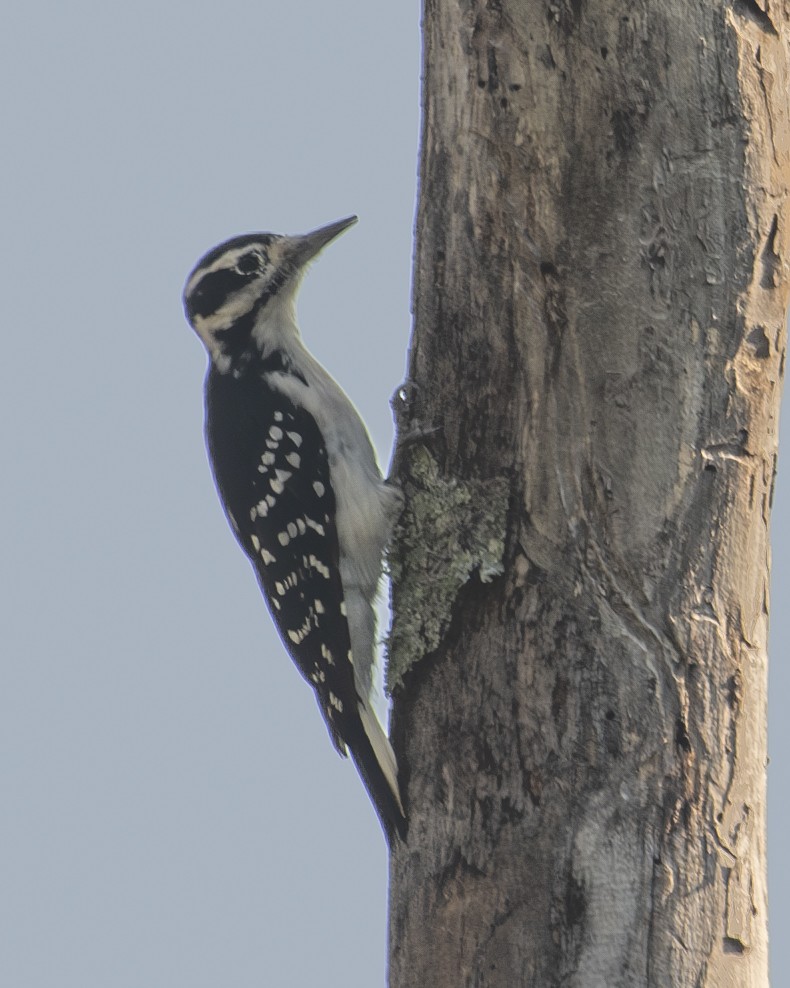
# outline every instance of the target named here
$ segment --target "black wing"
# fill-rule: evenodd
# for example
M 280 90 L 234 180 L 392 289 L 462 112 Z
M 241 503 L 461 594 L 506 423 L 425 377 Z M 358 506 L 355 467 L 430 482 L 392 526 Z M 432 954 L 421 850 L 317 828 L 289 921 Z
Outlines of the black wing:
M 335 747 L 344 755 L 359 733 L 359 715 L 339 565 L 339 549 L 327 452 L 318 427 L 311 415 L 252 372 L 238 378 L 210 369 L 206 383 L 206 435 L 210 459 L 221 499 L 238 541 L 250 559 L 281 638 L 303 676 L 312 684 Z

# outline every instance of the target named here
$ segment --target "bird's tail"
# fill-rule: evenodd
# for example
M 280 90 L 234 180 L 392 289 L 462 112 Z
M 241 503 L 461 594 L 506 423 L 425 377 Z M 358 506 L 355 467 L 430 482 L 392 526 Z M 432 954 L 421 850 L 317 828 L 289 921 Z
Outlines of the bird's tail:
M 390 842 L 395 834 L 405 841 L 407 829 L 406 817 L 400 796 L 397 761 L 388 739 L 374 712 L 365 700 L 359 702 L 359 712 L 363 731 L 358 743 L 349 745 L 353 760 L 370 796 L 387 837 Z

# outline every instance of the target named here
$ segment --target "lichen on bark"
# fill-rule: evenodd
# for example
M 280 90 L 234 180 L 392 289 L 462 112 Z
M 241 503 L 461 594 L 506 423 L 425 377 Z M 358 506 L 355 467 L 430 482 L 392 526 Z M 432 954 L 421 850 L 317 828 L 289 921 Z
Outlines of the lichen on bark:
M 405 508 L 395 531 L 389 561 L 393 592 L 393 622 L 389 634 L 386 690 L 390 693 L 403 682 L 403 677 L 416 662 L 437 649 L 451 622 L 453 606 L 460 589 L 472 578 L 487 582 L 502 573 L 509 485 L 505 477 L 471 480 L 442 477 L 435 461 L 426 447 L 420 445 L 413 448 L 401 477 L 405 498 Z

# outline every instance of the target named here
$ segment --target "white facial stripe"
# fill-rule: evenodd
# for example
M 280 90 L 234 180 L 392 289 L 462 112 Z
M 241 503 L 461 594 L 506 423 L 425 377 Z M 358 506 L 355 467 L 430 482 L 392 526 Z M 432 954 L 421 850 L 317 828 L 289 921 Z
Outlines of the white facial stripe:
M 231 270 L 235 268 L 242 257 L 252 251 L 257 251 L 261 248 L 253 241 L 245 245 L 232 248 L 222 252 L 209 266 L 202 266 L 195 271 L 188 281 L 184 291 L 185 296 L 189 296 L 202 278 L 209 274 L 224 270 Z M 275 241 L 266 247 L 272 266 L 276 266 L 276 256 L 280 253 L 277 249 L 278 243 Z
M 214 342 L 213 338 L 217 332 L 227 329 L 238 319 L 251 310 L 264 289 L 260 281 L 254 281 L 235 292 L 216 312 L 206 316 L 196 314 L 193 318 L 193 326 L 202 340 Z

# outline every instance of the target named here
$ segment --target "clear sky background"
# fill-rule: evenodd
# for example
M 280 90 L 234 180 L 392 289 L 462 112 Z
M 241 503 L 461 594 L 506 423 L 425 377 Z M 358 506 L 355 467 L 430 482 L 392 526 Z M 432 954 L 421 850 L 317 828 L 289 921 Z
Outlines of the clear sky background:
M 257 229 L 299 233 L 355 212 L 362 222 L 328 249 L 305 282 L 299 311 L 307 342 L 352 393 L 386 464 L 392 432 L 388 398 L 403 377 L 410 326 L 410 277 L 419 115 L 419 3 L 227 0 L 223 5 L 143 0 L 134 3 L 50 2 L 6 5 L 0 42 L 2 180 L 0 217 L 3 353 L 0 388 L 2 647 L 0 688 L 0 984 L 4 988 L 195 988 L 330 985 L 361 988 L 384 984 L 387 878 L 385 843 L 352 766 L 335 756 L 312 696 L 282 651 L 246 561 L 230 535 L 209 476 L 202 438 L 203 349 L 184 322 L 179 298 L 185 275 L 202 252 L 227 236 Z M 784 455 L 774 510 L 770 846 L 773 952 L 776 972 L 790 970 L 787 816 L 788 696 L 790 457 Z

